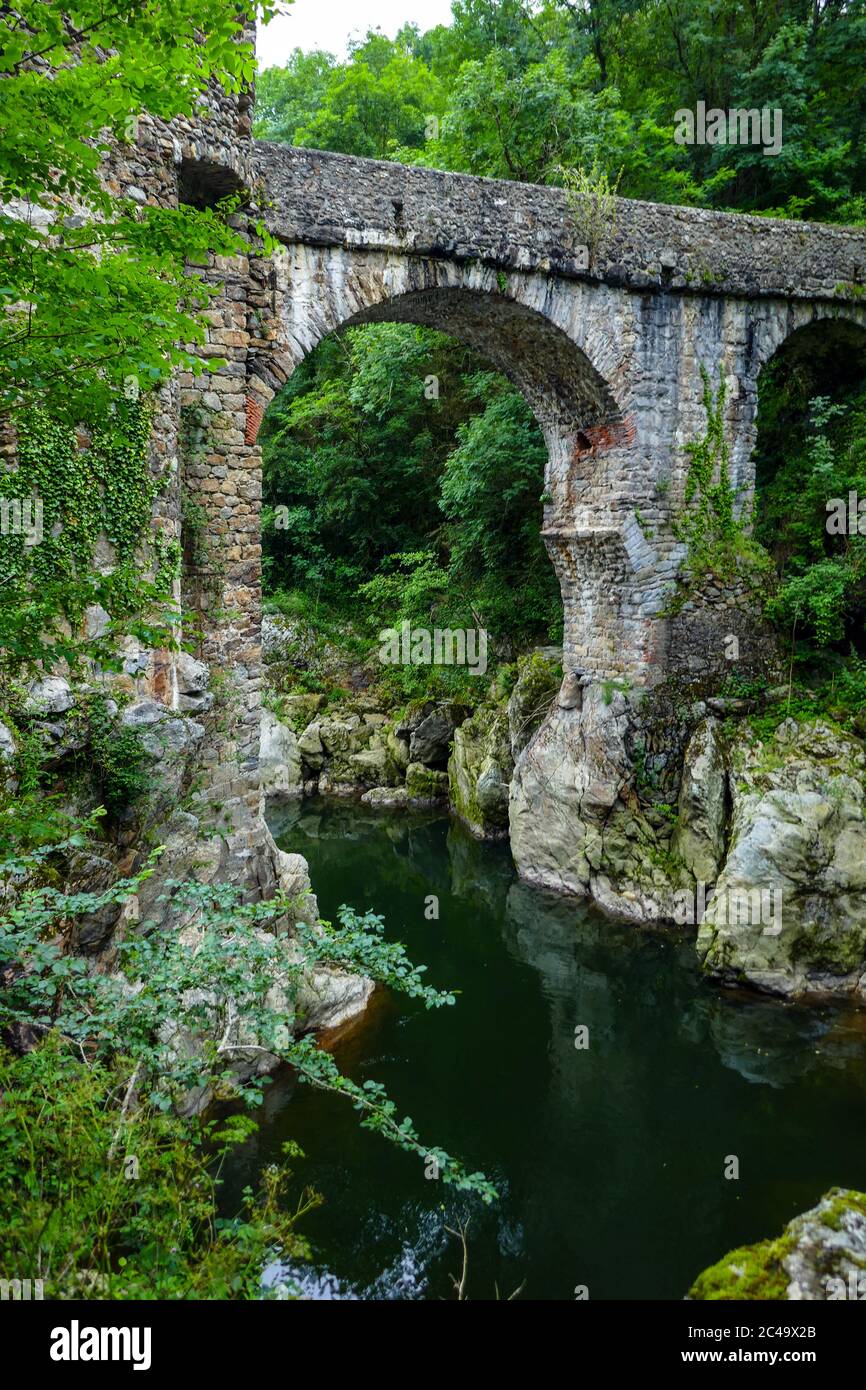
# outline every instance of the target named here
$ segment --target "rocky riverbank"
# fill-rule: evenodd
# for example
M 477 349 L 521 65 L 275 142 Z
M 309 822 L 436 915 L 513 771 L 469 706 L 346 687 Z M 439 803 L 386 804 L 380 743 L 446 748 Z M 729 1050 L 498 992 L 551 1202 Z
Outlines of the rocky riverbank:
M 445 806 L 480 839 L 508 839 L 521 878 L 547 890 L 592 898 L 610 913 L 637 923 L 672 922 L 694 927 L 700 967 L 717 980 L 791 997 L 841 995 L 866 999 L 866 750 L 859 735 L 826 715 L 805 719 L 787 717 L 788 688 L 773 687 L 750 700 L 668 684 L 650 691 L 561 673 L 558 651 L 540 648 L 504 670 L 473 709 L 454 700 L 418 700 L 390 708 L 376 685 L 329 705 L 322 694 L 271 695 L 263 724 L 261 770 L 269 796 L 352 795 L 380 807 Z
M 814 1208 L 790 1221 L 779 1237 L 736 1249 L 698 1276 L 687 1297 L 696 1300 L 841 1301 L 866 1299 L 866 1194 L 838 1188 L 827 1193 Z

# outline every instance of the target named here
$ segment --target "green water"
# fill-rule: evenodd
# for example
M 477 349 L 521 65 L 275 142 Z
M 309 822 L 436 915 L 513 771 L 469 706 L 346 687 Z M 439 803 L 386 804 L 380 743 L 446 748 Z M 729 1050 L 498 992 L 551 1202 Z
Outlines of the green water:
M 552 898 L 516 882 L 507 847 L 478 844 L 449 820 L 305 802 L 272 817 L 280 845 L 306 855 L 323 917 L 344 902 L 385 914 L 389 932 L 429 965 L 429 982 L 461 991 L 455 1007 L 430 1012 L 380 991 L 364 1019 L 333 1047 L 340 1064 L 353 1078 L 381 1080 L 421 1132 L 496 1181 L 502 1200 L 487 1210 L 426 1178 L 420 1161 L 359 1130 L 350 1107 L 283 1078 L 269 1091 L 262 1127 L 229 1176 L 235 1189 L 294 1138 L 308 1154 L 298 1174 L 321 1190 L 327 1204 L 303 1220 L 315 1256 L 309 1271 L 295 1272 L 308 1298 L 448 1298 L 461 1254 L 442 1228 L 469 1214 L 469 1296 L 488 1299 L 524 1284 L 523 1299 L 573 1299 L 576 1286 L 587 1285 L 590 1298 L 681 1298 L 698 1272 L 737 1244 L 770 1236 L 834 1184 L 866 1189 L 866 1012 L 837 1008 L 805 1009 L 746 994 L 727 994 L 700 980 L 689 938 L 624 926 L 583 905 Z M 440 920 L 425 921 L 425 898 L 439 896 Z M 728 1154 L 739 1157 L 740 1180 L 723 1177 Z M 574 1048 L 579 1024 L 589 1029 L 589 1049 Z

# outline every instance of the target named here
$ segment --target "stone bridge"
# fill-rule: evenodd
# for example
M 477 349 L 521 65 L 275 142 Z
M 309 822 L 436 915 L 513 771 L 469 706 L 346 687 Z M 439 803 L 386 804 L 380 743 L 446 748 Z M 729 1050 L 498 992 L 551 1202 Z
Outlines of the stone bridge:
M 204 511 L 222 593 L 210 602 L 194 576 L 187 575 L 187 601 L 210 610 L 204 656 L 221 669 L 233 668 L 237 700 L 230 738 L 254 795 L 260 691 L 260 454 L 255 440 L 265 408 L 300 361 L 327 335 L 348 325 L 385 320 L 423 324 L 451 333 L 480 351 L 524 393 L 549 447 L 542 533 L 561 585 L 565 617 L 565 665 L 594 677 L 651 685 L 672 670 L 698 674 L 723 663 L 722 636 L 733 631 L 749 642 L 749 618 L 730 594 L 666 613 L 684 555 L 670 524 L 683 495 L 687 460 L 682 447 L 706 428 L 701 368 L 727 383 L 725 414 L 732 474 L 745 508 L 751 499 L 759 372 L 780 351 L 809 355 L 821 344 L 866 359 L 866 232 L 618 200 L 615 224 L 601 244 L 589 246 L 563 191 L 248 141 L 235 161 L 196 146 L 184 153 L 182 178 L 199 201 L 226 189 L 230 163 L 279 246 L 275 252 L 215 261 L 210 273 L 224 291 L 211 307 L 208 353 L 228 360 L 213 377 L 181 379 L 181 404 L 207 411 L 206 444 L 181 452 L 183 488 Z

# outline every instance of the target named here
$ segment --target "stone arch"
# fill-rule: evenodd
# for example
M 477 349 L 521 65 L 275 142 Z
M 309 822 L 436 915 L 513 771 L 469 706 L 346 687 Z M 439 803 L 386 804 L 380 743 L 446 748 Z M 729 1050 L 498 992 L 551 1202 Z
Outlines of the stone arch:
M 347 326 L 374 321 L 411 322 L 442 330 L 474 347 L 518 387 L 528 401 L 542 428 L 590 432 L 605 426 L 613 431 L 625 415 L 615 363 L 596 360 L 598 344 L 587 327 L 589 315 L 574 315 L 570 301 L 551 294 L 549 276 L 501 273 L 473 261 L 402 257 L 365 250 L 300 246 L 287 248 L 275 257 L 267 279 L 273 302 L 271 340 L 249 354 L 250 387 L 265 403 L 323 338 Z
M 756 378 L 756 394 L 760 404 L 764 383 L 773 382 L 786 393 L 786 409 L 780 420 L 755 411 L 753 461 L 757 489 L 769 486 L 783 460 L 788 456 L 792 438 L 797 441 L 811 429 L 809 400 L 818 396 L 842 399 L 850 389 L 866 385 L 866 315 L 834 311 L 834 306 L 815 306 L 810 314 L 791 312 L 772 338 L 773 350 L 766 354 Z
M 836 306 L 829 304 L 792 300 L 756 306 L 754 317 L 754 345 L 752 359 L 754 375 L 756 380 L 763 368 L 781 353 L 809 352 L 810 347 L 832 338 L 844 352 L 866 341 L 866 310 L 847 304 Z
M 564 292 L 546 275 L 497 271 L 479 262 L 398 256 L 367 249 L 328 248 L 289 246 L 268 267 L 262 263 L 273 303 L 272 338 L 253 351 L 248 361 L 247 444 L 254 442 L 266 405 L 303 358 L 326 336 L 347 326 L 384 321 L 415 323 L 445 331 L 479 351 L 521 391 L 539 422 L 548 449 L 542 534 L 560 583 L 565 621 L 565 665 L 596 675 L 642 674 L 650 651 L 648 607 L 633 591 L 636 571 L 643 572 L 638 585 L 646 583 L 651 565 L 630 506 L 634 429 L 627 414 L 627 350 L 617 336 L 622 324 L 606 301 L 611 292 L 607 287 L 570 284 Z

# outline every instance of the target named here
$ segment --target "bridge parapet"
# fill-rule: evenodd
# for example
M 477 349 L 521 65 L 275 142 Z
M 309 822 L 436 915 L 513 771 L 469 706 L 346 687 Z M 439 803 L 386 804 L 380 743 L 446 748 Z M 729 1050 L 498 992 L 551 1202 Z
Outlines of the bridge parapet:
M 285 243 L 374 249 L 461 261 L 477 260 L 507 270 L 543 271 L 562 277 L 585 278 L 635 290 L 756 297 L 774 296 L 856 302 L 866 298 L 866 230 L 618 199 L 614 232 L 590 268 L 584 242 L 564 192 L 557 188 L 496 180 L 255 141 L 253 161 L 272 231 Z

